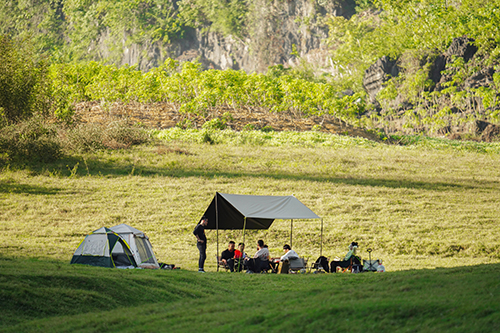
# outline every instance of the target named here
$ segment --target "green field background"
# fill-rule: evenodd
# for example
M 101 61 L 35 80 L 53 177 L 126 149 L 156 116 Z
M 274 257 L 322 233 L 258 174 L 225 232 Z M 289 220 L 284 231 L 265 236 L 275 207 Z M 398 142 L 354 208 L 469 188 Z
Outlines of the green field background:
M 324 219 L 323 254 L 331 258 L 344 256 L 351 241 L 359 241 L 361 258 L 368 259 L 367 248 L 373 248 L 373 258 L 383 259 L 388 270 L 461 266 L 500 262 L 499 225 L 500 155 L 495 145 L 481 144 L 471 146 L 464 143 L 457 147 L 441 142 L 441 146 L 420 145 L 399 146 L 376 143 L 366 140 L 332 136 L 320 142 L 308 133 L 273 146 L 280 134 L 270 134 L 268 140 L 257 144 L 197 143 L 186 131 L 181 139 L 165 132 L 161 142 L 129 149 L 74 155 L 56 163 L 22 170 L 3 169 L 0 178 L 1 209 L 0 214 L 0 255 L 7 257 L 56 259 L 69 262 L 74 251 L 85 235 L 100 227 L 125 223 L 144 231 L 150 238 L 158 260 L 188 269 L 196 269 L 198 255 L 192 231 L 216 192 L 261 195 L 294 195 Z M 299 254 L 314 260 L 320 255 L 320 222 L 314 220 L 294 221 L 294 247 Z M 282 255 L 282 245 L 290 240 L 290 221 L 276 220 L 268 231 L 249 231 L 246 235 L 247 251 L 252 254 L 257 240 L 262 239 L 267 243 L 273 256 Z M 216 231 L 208 231 L 208 270 L 215 270 Z M 221 251 L 229 240 L 242 241 L 242 231 L 219 231 Z

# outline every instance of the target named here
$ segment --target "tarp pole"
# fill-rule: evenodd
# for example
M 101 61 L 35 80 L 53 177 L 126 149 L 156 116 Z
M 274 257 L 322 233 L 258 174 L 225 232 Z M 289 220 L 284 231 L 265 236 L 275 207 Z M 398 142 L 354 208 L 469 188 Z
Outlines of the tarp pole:
M 293 243 L 292 245 L 293 239 L 293 235 L 292 237 L 293 231 L 293 219 L 291 219 L 291 223 L 290 238 L 290 247 L 293 248 Z
M 321 235 L 320 250 L 320 256 L 322 256 L 322 252 L 323 238 L 323 218 L 321 218 Z
M 217 241 L 217 253 L 216 257 L 217 263 L 216 262 L 217 271 L 218 273 L 219 269 L 219 264 L 218 260 L 219 256 L 219 231 L 218 224 L 219 226 L 218 211 L 217 196 L 218 196 L 216 191 L 215 201 L 216 219 L 216 230 L 217 237 L 216 235 Z
M 244 217 L 244 221 L 243 232 L 243 243 L 245 243 L 245 235 L 246 223 L 246 219 L 248 218 Z

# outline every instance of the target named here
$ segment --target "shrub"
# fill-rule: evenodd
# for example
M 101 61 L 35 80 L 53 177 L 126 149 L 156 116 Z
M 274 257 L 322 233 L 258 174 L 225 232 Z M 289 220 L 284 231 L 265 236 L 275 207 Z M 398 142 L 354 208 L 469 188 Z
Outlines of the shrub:
M 102 126 L 98 124 L 79 124 L 74 127 L 67 130 L 65 137 L 65 148 L 71 151 L 82 152 L 86 152 L 100 150 L 105 148 L 103 144 L 103 135 Z
M 203 129 L 212 130 L 221 130 L 226 128 L 226 123 L 222 120 L 219 118 L 214 118 L 204 123 L 202 126 Z
M 3 127 L 0 131 L 0 155 L 9 162 L 17 163 L 32 162 L 50 162 L 58 159 L 62 153 L 62 149 L 60 141 L 57 134 L 57 129 L 55 125 L 45 123 L 40 117 L 36 116 L 15 125 L 10 125 Z
M 151 141 L 151 137 L 148 131 L 141 127 L 137 125 L 133 126 L 128 125 L 122 121 L 116 121 L 108 124 L 105 129 L 104 141 L 104 145 L 109 148 L 123 148 L 129 147 L 133 145 L 137 145 L 149 142 Z M 113 144 L 118 144 L 114 147 Z M 123 147 L 118 146 L 123 145 Z
M 3 118 L 3 123 L 14 123 L 28 118 L 36 112 L 41 113 L 47 113 L 50 107 L 50 92 L 47 77 L 48 67 L 44 60 L 39 60 L 26 43 L 17 43 L 5 36 L 0 36 L 0 118 Z
M 69 128 L 66 132 L 66 138 L 65 145 L 68 150 L 80 152 L 88 152 L 106 149 L 119 149 L 128 148 L 133 145 L 137 145 L 150 142 L 152 140 L 148 131 L 138 126 L 129 126 L 123 121 L 116 121 L 105 124 L 95 124 L 89 123 L 76 125 L 75 127 Z

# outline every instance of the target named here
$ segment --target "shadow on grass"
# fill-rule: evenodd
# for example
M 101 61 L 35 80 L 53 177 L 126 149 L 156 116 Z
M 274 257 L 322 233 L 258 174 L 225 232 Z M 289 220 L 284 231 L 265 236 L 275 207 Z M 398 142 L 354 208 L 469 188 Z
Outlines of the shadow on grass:
M 157 176 L 181 178 L 199 177 L 206 178 L 214 178 L 218 177 L 231 178 L 249 177 L 281 180 L 304 181 L 372 187 L 419 189 L 437 191 L 447 191 L 453 189 L 498 189 L 500 186 L 499 182 L 477 180 L 473 181 L 465 180 L 461 183 L 430 182 L 402 179 L 370 178 L 340 177 L 316 174 L 304 174 L 280 173 L 274 170 L 253 172 L 245 171 L 231 171 L 193 168 L 185 169 L 179 165 L 169 168 L 160 168 L 137 164 L 103 162 L 94 160 L 85 160 L 74 157 L 70 157 L 55 163 L 31 168 L 32 172 L 42 173 L 48 170 L 63 177 L 76 176 L 94 176 L 111 177 L 136 176 L 153 177 Z M 31 190 L 41 194 L 52 194 L 58 190 L 41 188 L 37 191 L 36 187 Z
M 36 195 L 53 195 L 58 193 L 61 189 L 34 185 L 21 184 L 16 182 L 0 180 L 0 193 L 7 193 L 20 194 L 22 193 Z

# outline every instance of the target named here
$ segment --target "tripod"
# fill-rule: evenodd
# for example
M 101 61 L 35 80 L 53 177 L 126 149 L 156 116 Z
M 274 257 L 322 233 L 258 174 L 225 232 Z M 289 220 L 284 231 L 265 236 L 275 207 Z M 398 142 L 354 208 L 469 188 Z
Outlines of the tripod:
M 371 259 L 371 255 L 372 249 L 370 248 L 368 248 L 367 251 L 369 254 L 369 259 L 367 267 L 365 270 L 370 271 L 376 271 L 377 269 L 374 265 L 373 261 Z

